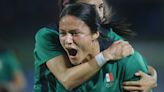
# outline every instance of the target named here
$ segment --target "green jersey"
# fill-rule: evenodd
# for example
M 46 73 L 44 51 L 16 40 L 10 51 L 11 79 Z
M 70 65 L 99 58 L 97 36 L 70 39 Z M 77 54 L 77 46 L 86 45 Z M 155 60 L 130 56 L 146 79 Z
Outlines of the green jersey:
M 121 61 L 106 64 L 91 78 L 87 81 L 82 84 L 78 87 L 70 91 L 73 92 L 120 92 L 124 90 L 121 88 L 123 80 L 124 81 L 131 80 L 135 80 L 139 79 L 133 74 L 136 72 L 140 70 L 147 72 L 147 68 L 145 62 L 142 57 L 138 52 L 135 52 L 135 54 L 120 60 Z M 69 91 L 65 89 L 62 85 L 48 69 L 45 63 L 49 60 L 55 57 L 64 53 L 64 52 L 60 44 L 59 45 L 58 32 L 56 30 L 49 28 L 42 28 L 41 30 L 37 32 L 36 37 L 35 36 L 36 41 L 34 53 L 35 59 L 35 84 L 34 88 L 35 92 L 69 92 Z M 111 39 L 116 40 L 122 39 L 122 38 L 113 32 L 111 28 L 108 34 L 108 35 Z
M 130 56 L 120 60 L 118 62 L 108 63 L 101 68 L 103 69 L 100 69 L 98 73 L 97 73 L 90 79 L 86 82 L 82 84 L 79 88 L 73 90 L 73 92 L 75 91 L 76 92 L 124 92 L 124 90 L 122 88 L 122 83 L 125 81 L 136 80 L 140 79 L 134 75 L 137 71 L 141 70 L 142 71 L 147 72 L 147 68 L 146 64 L 141 55 L 137 52 L 134 53 L 134 54 Z
M 37 92 L 55 92 L 56 88 L 55 89 L 55 85 L 59 83 L 60 82 L 55 82 L 57 81 L 56 79 L 49 70 L 46 65 L 46 62 L 51 59 L 62 54 L 64 52 L 62 52 L 63 50 L 59 42 L 59 41 L 58 37 L 59 39 L 58 33 L 57 31 L 51 28 L 44 28 L 40 29 L 37 33 L 35 37 L 35 42 L 36 40 L 35 45 L 34 53 L 35 63 L 35 78 L 34 91 Z
M 147 65 L 145 60 L 136 50 L 135 53 L 133 55 L 129 56 L 117 61 L 114 61 L 110 63 L 105 64 L 94 76 L 84 83 L 78 87 L 72 90 L 74 92 L 122 92 L 126 91 L 122 89 L 122 85 L 124 81 L 132 81 L 139 80 L 139 77 L 135 76 L 135 73 L 140 70 L 146 73 L 148 72 L 147 67 Z M 108 34 L 109 38 L 115 41 L 118 40 L 123 39 L 123 38 L 119 36 L 112 31 L 112 29 L 111 28 Z M 111 43 L 111 42 L 104 41 L 100 42 L 101 40 L 99 41 L 100 45 L 100 49 L 103 50 L 107 48 L 109 46 L 103 46 L 105 42 L 106 44 Z

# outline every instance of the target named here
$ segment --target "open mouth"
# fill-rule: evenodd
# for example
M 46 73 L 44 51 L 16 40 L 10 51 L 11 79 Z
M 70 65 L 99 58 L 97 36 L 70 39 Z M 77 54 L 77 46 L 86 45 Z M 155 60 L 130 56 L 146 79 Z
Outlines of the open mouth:
M 77 50 L 75 49 L 67 49 L 70 56 L 76 56 L 77 52 Z

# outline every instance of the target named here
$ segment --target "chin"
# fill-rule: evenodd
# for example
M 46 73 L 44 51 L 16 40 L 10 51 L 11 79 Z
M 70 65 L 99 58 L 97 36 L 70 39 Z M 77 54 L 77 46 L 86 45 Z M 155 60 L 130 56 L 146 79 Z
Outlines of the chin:
M 72 65 L 77 65 L 82 64 L 80 62 L 72 61 L 71 62 Z

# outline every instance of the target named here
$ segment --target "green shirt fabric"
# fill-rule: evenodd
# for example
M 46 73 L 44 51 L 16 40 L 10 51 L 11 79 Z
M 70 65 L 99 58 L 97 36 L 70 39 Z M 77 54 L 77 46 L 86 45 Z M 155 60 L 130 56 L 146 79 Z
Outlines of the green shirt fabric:
M 113 32 L 112 28 L 109 28 L 108 38 L 109 36 L 110 38 L 111 39 L 115 41 L 120 40 L 125 40 L 120 36 L 118 35 L 114 32 Z
M 91 78 L 78 87 L 70 91 L 66 90 L 60 83 L 52 74 L 48 69 L 45 63 L 52 58 L 62 54 L 64 52 L 62 48 L 59 43 L 58 34 L 58 32 L 53 29 L 49 28 L 43 28 L 37 32 L 35 39 L 36 41 L 34 53 L 35 61 L 35 80 L 34 91 L 37 92 L 123 92 L 123 89 L 121 88 L 122 84 L 123 81 L 132 80 L 136 80 L 140 79 L 133 74 L 140 70 L 147 72 L 147 68 L 146 64 L 141 55 L 137 52 L 130 56 L 122 59 L 117 62 L 109 63 L 108 63 L 105 65 Z M 116 41 L 117 40 L 124 39 L 122 38 L 112 31 L 112 29 L 108 29 L 110 30 L 108 34 L 108 36 L 112 39 Z M 112 76 L 112 80 L 106 79 L 106 75 L 110 75 L 109 74 Z
M 41 29 L 36 33 L 35 38 L 35 42 L 36 40 L 35 45 L 34 53 L 35 63 L 35 78 L 34 91 L 37 92 L 52 92 L 54 91 L 47 91 L 47 89 L 50 89 L 51 90 L 51 88 L 55 88 L 56 87 L 51 87 L 51 83 L 54 82 L 51 80 L 56 80 L 52 74 L 51 74 L 46 65 L 46 62 L 51 59 L 57 56 L 62 54 L 64 52 L 62 52 L 63 50 L 60 44 L 58 36 L 58 32 L 53 29 L 49 28 L 45 28 L 47 27 Z M 52 89 L 53 90 L 55 89 Z
M 122 90 L 122 85 L 123 81 L 136 80 L 140 79 L 134 75 L 137 71 L 141 70 L 142 71 L 147 72 L 147 68 L 146 64 L 141 55 L 137 52 L 134 53 L 134 54 L 130 56 L 120 60 L 117 62 L 113 63 L 109 63 L 103 66 L 101 70 L 90 79 L 81 86 L 75 90 L 78 92 L 124 92 L 123 88 Z M 107 78 L 106 74 L 110 74 L 112 78 L 109 82 L 109 77 Z M 79 91 L 82 90 L 84 91 Z
M 0 85 L 3 85 L 4 83 L 4 85 L 9 82 L 12 81 L 13 77 L 14 79 L 14 74 L 19 71 L 21 71 L 20 66 L 16 57 L 11 51 L 4 49 L 6 50 L 2 49 L 4 50 L 0 50 Z

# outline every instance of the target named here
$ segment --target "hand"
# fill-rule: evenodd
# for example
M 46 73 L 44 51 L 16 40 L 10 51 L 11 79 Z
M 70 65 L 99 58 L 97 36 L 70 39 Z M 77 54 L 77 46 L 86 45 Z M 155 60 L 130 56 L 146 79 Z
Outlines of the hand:
M 112 60 L 118 60 L 125 57 L 130 55 L 134 53 L 134 51 L 131 45 L 126 41 L 119 40 L 119 41 L 114 42 L 112 45 L 102 52 L 105 60 L 107 61 Z
M 140 80 L 136 81 L 132 81 L 124 82 L 123 84 L 123 88 L 128 91 L 135 91 L 146 92 L 150 92 L 151 89 L 154 88 L 154 81 L 155 81 L 154 77 L 150 76 L 149 75 L 142 72 L 143 71 L 138 71 L 140 72 L 135 73 L 135 75 L 140 77 Z
M 148 72 L 149 74 L 152 78 L 151 82 L 152 86 L 152 88 L 158 87 L 157 86 L 157 72 L 156 71 L 152 66 L 148 65 Z

